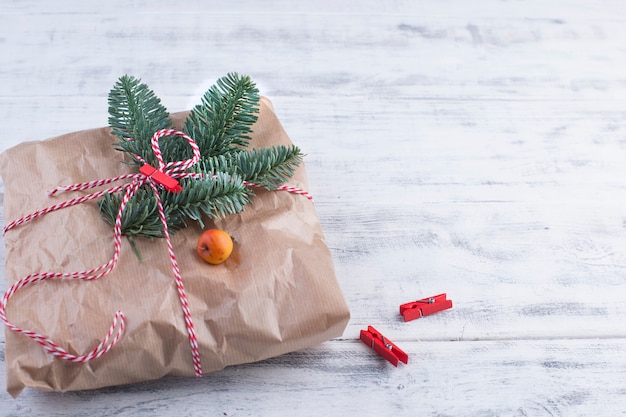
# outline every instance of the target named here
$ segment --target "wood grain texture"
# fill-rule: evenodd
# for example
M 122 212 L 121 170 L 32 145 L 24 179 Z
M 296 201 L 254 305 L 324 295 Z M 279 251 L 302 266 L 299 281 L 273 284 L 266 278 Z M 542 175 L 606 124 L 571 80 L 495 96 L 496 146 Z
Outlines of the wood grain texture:
M 214 79 L 232 70 L 250 74 L 273 104 L 289 136 L 305 151 L 310 188 L 353 317 L 343 337 L 308 350 L 254 364 L 229 368 L 200 380 L 176 378 L 91 392 L 53 394 L 27 390 L 16 400 L 0 392 L 0 416 L 264 416 L 287 415 L 560 416 L 624 415 L 626 408 L 625 316 L 626 272 L 626 48 L 626 17 L 622 2 L 542 1 L 423 1 L 265 2 L 161 1 L 109 2 L 0 0 L 0 77 L 1 151 L 25 140 L 36 140 L 107 124 L 107 93 L 117 78 L 127 72 L 148 82 L 171 112 L 191 108 Z M 360 329 L 373 325 L 410 354 L 409 365 L 392 368 L 357 340 Z M 404 324 L 398 314 L 398 304 L 446 291 L 455 304 L 452 310 Z M 5 381 L 4 338 L 0 336 L 0 380 Z M 6 276 L 0 275 L 0 287 L 6 288 Z
M 405 347 L 411 358 L 408 366 L 395 369 L 357 341 L 334 341 L 325 346 L 291 354 L 255 364 L 233 367 L 201 380 L 169 378 L 159 381 L 99 390 L 60 394 L 27 392 L 16 401 L 7 401 L 4 408 L 5 415 L 54 416 L 81 416 L 104 415 L 127 416 L 175 415 L 194 416 L 245 416 L 291 414 L 310 416 L 347 414 L 412 415 L 445 416 L 550 416 L 603 414 L 599 411 L 623 410 L 626 405 L 623 386 L 626 367 L 622 354 L 624 339 L 607 340 L 563 340 L 475 342 L 404 342 Z M 616 384 L 605 384 L 608 378 Z

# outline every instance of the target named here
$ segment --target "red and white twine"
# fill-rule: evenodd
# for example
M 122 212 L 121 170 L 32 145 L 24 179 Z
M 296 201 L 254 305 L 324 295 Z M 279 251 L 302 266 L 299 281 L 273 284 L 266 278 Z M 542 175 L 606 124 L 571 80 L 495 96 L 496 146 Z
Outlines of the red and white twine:
M 41 272 L 30 274 L 14 283 L 5 293 L 0 303 L 0 318 L 9 329 L 25 335 L 43 346 L 46 351 L 59 358 L 73 362 L 86 362 L 100 357 L 112 349 L 119 340 L 125 330 L 125 316 L 121 311 L 117 311 L 112 324 L 102 341 L 90 353 L 78 356 L 68 352 L 48 337 L 32 331 L 21 328 L 9 322 L 6 316 L 6 307 L 10 298 L 19 290 L 31 284 L 54 278 L 65 278 L 85 280 L 96 280 L 109 274 L 116 266 L 120 256 L 122 235 L 121 228 L 122 215 L 127 204 L 138 189 L 147 182 L 153 189 L 157 198 L 159 215 L 163 225 L 165 238 L 184 316 L 192 353 L 195 374 L 202 377 L 202 369 L 197 339 L 181 275 L 173 249 L 163 208 L 158 191 L 158 183 L 149 176 L 140 173 L 136 174 L 128 174 L 112 178 L 58 187 L 48 194 L 52 196 L 58 192 L 69 191 L 79 191 L 101 186 L 125 179 L 132 179 L 132 182 L 56 204 L 23 217 L 6 225 L 4 232 L 51 212 L 102 197 L 106 193 L 113 193 L 125 190 L 114 225 L 114 253 L 112 258 L 104 264 L 89 270 L 66 273 L 52 272 Z M 181 178 L 188 175 L 184 171 L 198 162 L 200 158 L 200 153 L 195 141 L 183 133 L 172 129 L 166 129 L 155 132 L 150 143 L 159 165 L 157 170 L 172 178 Z M 192 148 L 194 156 L 189 160 L 164 163 L 159 147 L 159 139 L 166 136 L 179 136 L 185 139 Z
M 59 278 L 77 279 L 87 281 L 97 280 L 109 274 L 116 266 L 120 256 L 122 240 L 121 222 L 124 209 L 137 190 L 146 183 L 152 188 L 156 196 L 159 216 L 163 225 L 164 235 L 187 330 L 195 373 L 199 378 L 203 374 L 197 338 L 182 278 L 171 241 L 164 210 L 157 187 L 162 184 L 151 175 L 141 173 L 127 174 L 111 178 L 58 187 L 48 193 L 49 196 L 68 191 L 81 191 L 106 185 L 122 180 L 131 179 L 132 181 L 124 184 L 62 202 L 27 215 L 8 224 L 3 228 L 5 232 L 51 212 L 100 198 L 107 193 L 124 192 L 114 226 L 114 253 L 109 261 L 93 269 L 73 272 L 39 272 L 30 274 L 15 282 L 4 294 L 0 303 L 0 318 L 9 329 L 26 336 L 37 342 L 48 352 L 58 358 L 73 362 L 83 363 L 100 357 L 112 349 L 120 339 L 125 330 L 126 320 L 124 314 L 118 310 L 108 331 L 100 343 L 89 354 L 77 355 L 70 353 L 46 336 L 30 330 L 23 329 L 11 323 L 6 316 L 6 309 L 9 299 L 19 290 L 33 284 L 50 279 Z M 164 129 L 156 132 L 151 139 L 152 148 L 159 165 L 154 171 L 174 179 L 197 176 L 198 175 L 184 172 L 200 160 L 200 152 L 194 140 L 182 132 L 172 129 Z M 193 157 L 187 160 L 170 162 L 165 165 L 159 146 L 159 139 L 169 136 L 177 136 L 187 140 L 193 151 Z M 298 188 L 283 185 L 275 189 L 305 196 L 312 201 L 310 194 Z M 260 187 L 256 183 L 244 182 L 247 186 Z M 146 164 L 140 157 L 136 156 L 138 160 Z

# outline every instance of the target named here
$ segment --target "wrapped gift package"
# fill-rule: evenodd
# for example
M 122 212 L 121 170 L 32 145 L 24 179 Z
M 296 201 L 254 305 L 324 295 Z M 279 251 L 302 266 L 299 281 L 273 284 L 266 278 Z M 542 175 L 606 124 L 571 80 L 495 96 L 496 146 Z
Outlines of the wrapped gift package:
M 228 260 L 218 266 L 205 263 L 196 252 L 197 240 L 203 229 L 195 222 L 171 236 L 194 325 L 204 377 L 227 366 L 253 362 L 313 346 L 343 334 L 350 313 L 337 281 L 331 257 L 312 201 L 299 193 L 254 189 L 253 201 L 243 212 L 218 220 L 205 219 L 205 226 L 226 230 L 234 239 L 234 252 Z M 167 375 L 195 376 L 187 328 L 164 239 L 135 239 L 136 253 L 124 237 L 117 267 L 104 278 L 89 281 L 68 278 L 48 279 L 17 290 L 5 307 L 7 319 L 15 325 L 46 336 L 76 356 L 92 350 L 105 336 L 117 311 L 123 311 L 126 322 L 123 334 L 112 349 L 96 359 L 76 364 L 53 356 L 28 337 L 6 327 L 7 390 L 16 397 L 25 387 L 57 391 L 83 390 L 157 379 Z M 111 128 L 99 128 L 69 134 L 43 141 L 23 143 L 0 154 L 0 172 L 5 186 L 4 212 L 7 222 L 81 194 L 82 190 L 50 196 L 46 193 L 58 186 L 130 174 L 137 168 L 122 162 L 123 155 L 114 149 Z M 89 270 L 108 261 L 113 253 L 113 228 L 102 219 L 95 200 L 52 212 L 5 232 L 6 256 L 5 272 L 9 286 L 33 272 Z M 270 101 L 262 97 L 258 121 L 253 125 L 252 148 L 292 143 L 275 115 Z M 308 189 L 304 165 L 299 166 L 288 185 L 296 189 Z M 180 129 L 187 112 L 170 115 L 175 126 Z

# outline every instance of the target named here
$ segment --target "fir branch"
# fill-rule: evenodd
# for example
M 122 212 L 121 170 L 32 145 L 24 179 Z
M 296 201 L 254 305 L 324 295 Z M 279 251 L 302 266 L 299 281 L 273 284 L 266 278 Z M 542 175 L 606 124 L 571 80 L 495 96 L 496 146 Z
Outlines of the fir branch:
M 172 125 L 167 111 L 160 100 L 148 86 L 135 77 L 125 75 L 120 78 L 109 93 L 109 124 L 112 128 L 112 132 L 121 140 L 115 146 L 120 150 L 130 154 L 130 156 L 138 155 L 152 165 L 156 162 L 150 143 L 152 135 L 159 130 L 168 128 Z M 164 156 L 177 152 L 176 150 L 170 151 L 165 145 L 161 150 Z M 136 164 L 140 163 L 132 158 Z M 168 141 L 175 144 L 176 141 Z
M 131 237 L 156 238 L 160 238 L 164 237 L 162 224 L 158 212 L 158 205 L 156 197 L 151 187 L 139 189 L 128 202 L 122 215 L 122 220 L 121 224 L 122 234 Z M 121 202 L 121 195 L 117 194 L 105 194 L 103 199 L 98 203 L 102 217 L 110 224 L 114 226 Z M 164 206 L 165 213 L 169 230 L 172 234 L 186 226 L 180 213 L 172 213 L 172 210 Z
M 248 134 L 252 132 L 251 126 L 255 123 L 258 117 L 259 94 L 255 84 L 248 76 L 240 76 L 235 73 L 231 73 L 221 78 L 203 96 L 200 104 L 193 108 L 185 121 L 184 130 L 195 140 L 199 147 L 203 158 L 227 153 L 241 147 L 247 146 L 250 140 Z
M 159 196 L 162 202 L 169 230 L 173 233 L 187 226 L 185 219 L 197 221 L 202 225 L 203 217 L 220 218 L 243 211 L 253 195 L 246 182 L 258 184 L 268 189 L 274 189 L 288 180 L 302 160 L 300 149 L 292 145 L 248 150 L 252 126 L 258 119 L 259 94 L 256 87 L 249 77 L 232 73 L 220 79 L 204 95 L 200 104 L 191 111 L 184 124 L 184 131 L 195 140 L 201 151 L 201 162 L 189 170 L 196 176 L 180 179 L 183 190 L 175 194 L 159 188 Z M 169 115 L 156 96 L 147 86 L 134 77 L 122 76 L 109 94 L 109 121 L 113 132 L 120 140 L 116 145 L 117 149 L 130 154 L 136 164 L 140 164 L 137 155 L 153 166 L 158 166 L 151 144 L 152 135 L 157 131 L 171 126 Z M 134 237 L 161 238 L 164 234 L 154 190 L 145 184 L 135 194 L 126 205 L 122 218 L 122 234 L 128 236 L 132 243 Z M 192 157 L 191 147 L 185 140 L 163 137 L 159 144 L 165 162 L 185 160 Z M 106 194 L 98 205 L 105 221 L 114 226 L 122 198 L 119 193 L 115 195 Z
M 162 189 L 159 193 L 164 209 L 169 231 L 173 233 L 186 227 L 185 218 L 198 221 L 203 228 L 202 217 L 203 213 L 211 218 L 220 218 L 243 211 L 245 205 L 251 202 L 250 198 L 252 193 L 246 186 L 240 177 L 234 177 L 226 173 L 219 172 L 214 174 L 208 174 L 203 178 L 195 179 L 191 178 L 181 179 L 183 190 L 178 193 L 171 193 Z M 152 187 L 144 186 L 138 190 L 126 205 L 122 218 L 122 234 L 131 237 L 158 238 L 164 237 L 163 228 L 158 212 L 158 203 Z M 99 203 L 99 208 L 104 219 L 114 226 L 121 202 L 121 195 L 105 194 L 104 198 Z
M 303 156 L 299 148 L 293 145 L 289 146 L 280 145 L 267 148 L 253 149 L 249 151 L 243 150 L 223 155 L 216 156 L 203 160 L 203 170 L 214 172 L 223 171 L 240 176 L 246 181 L 260 185 L 268 189 L 274 189 L 288 180 L 293 174 L 295 169 L 302 161 Z
M 202 213 L 211 218 L 221 218 L 244 211 L 245 205 L 251 202 L 250 198 L 252 193 L 246 186 L 241 178 L 237 176 L 232 176 L 224 172 L 211 173 L 205 172 L 202 178 L 187 178 L 180 180 L 183 190 L 177 193 L 164 193 L 163 198 L 163 204 L 183 216 L 199 222 L 203 227 Z

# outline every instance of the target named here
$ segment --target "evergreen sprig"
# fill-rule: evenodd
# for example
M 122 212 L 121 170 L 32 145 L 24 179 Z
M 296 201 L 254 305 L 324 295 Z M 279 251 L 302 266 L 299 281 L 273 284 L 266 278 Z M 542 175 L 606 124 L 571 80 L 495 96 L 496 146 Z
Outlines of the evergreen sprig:
M 251 126 L 256 122 L 257 118 L 259 100 L 258 89 L 248 76 L 240 77 L 236 74 L 229 74 L 218 80 L 215 85 L 209 88 L 202 98 L 201 103 L 192 109 L 184 124 L 184 130 L 197 142 L 203 157 L 225 154 L 247 146 L 250 140 L 248 134 L 252 132 Z
M 232 152 L 205 159 L 206 170 L 213 171 L 221 171 L 228 172 L 234 175 L 240 175 L 244 180 L 264 187 L 271 190 L 282 184 L 292 176 L 296 167 L 302 160 L 302 155 L 299 148 L 295 146 L 288 146 L 280 145 L 275 147 L 254 149 L 247 151 Z
M 156 160 L 152 150 L 150 140 L 155 131 L 171 127 L 172 122 L 167 111 L 153 91 L 135 77 L 125 75 L 120 78 L 109 94 L 109 123 L 113 133 L 121 140 L 116 144 L 118 149 L 127 153 L 137 165 L 142 165 L 133 155 L 138 155 L 151 165 L 155 165 Z M 164 143 L 165 149 L 161 149 L 164 156 L 171 153 L 168 148 L 168 144 Z
M 220 218 L 243 211 L 253 195 L 246 182 L 254 183 L 273 190 L 289 179 L 302 160 L 302 153 L 298 147 L 281 145 L 267 148 L 247 149 L 253 124 L 257 121 L 259 109 L 259 93 L 254 82 L 247 76 L 230 73 L 218 80 L 203 96 L 200 104 L 193 108 L 186 119 L 182 130 L 197 142 L 201 155 L 201 161 L 189 170 L 194 176 L 179 180 L 184 190 L 177 193 L 159 190 L 169 229 L 172 233 L 187 226 L 186 219 L 199 222 L 203 226 L 202 217 Z M 119 140 L 114 147 L 128 155 L 134 164 L 142 165 L 137 155 L 153 166 L 158 166 L 150 142 L 155 131 L 172 127 L 169 114 L 153 91 L 135 77 L 125 75 L 118 80 L 109 94 L 109 122 L 113 133 Z M 151 187 L 144 184 L 129 201 L 122 216 L 122 233 L 130 238 L 138 237 L 157 238 L 163 237 L 163 228 L 158 213 L 157 200 Z M 179 138 L 163 137 L 159 144 L 165 162 L 191 159 L 192 151 L 188 144 Z M 101 215 L 113 226 L 121 203 L 121 195 L 106 194 L 99 204 Z

